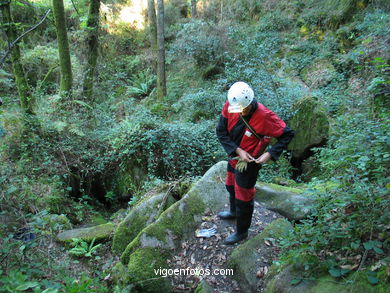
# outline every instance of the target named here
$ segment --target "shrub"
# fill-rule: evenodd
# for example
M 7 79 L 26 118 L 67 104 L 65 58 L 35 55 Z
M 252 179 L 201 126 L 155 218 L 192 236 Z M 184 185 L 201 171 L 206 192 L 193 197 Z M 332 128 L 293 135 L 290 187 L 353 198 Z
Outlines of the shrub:
M 107 138 L 112 147 L 122 161 L 133 161 L 146 167 L 148 175 L 153 175 L 165 179 L 177 178 L 184 175 L 191 176 L 201 175 L 222 157 L 221 149 L 215 135 L 215 123 L 206 121 L 202 123 L 195 124 L 191 123 L 166 123 L 151 115 L 149 111 L 138 109 L 136 110 L 137 116 L 131 116 L 120 124 Z
M 217 64 L 222 62 L 224 53 L 229 45 L 227 37 L 226 26 L 218 25 L 204 22 L 200 20 L 196 20 L 183 24 L 180 31 L 178 32 L 177 37 L 169 52 L 170 56 L 175 56 L 173 60 L 179 60 L 183 58 L 193 58 L 196 63 L 199 67 L 206 66 L 209 64 Z

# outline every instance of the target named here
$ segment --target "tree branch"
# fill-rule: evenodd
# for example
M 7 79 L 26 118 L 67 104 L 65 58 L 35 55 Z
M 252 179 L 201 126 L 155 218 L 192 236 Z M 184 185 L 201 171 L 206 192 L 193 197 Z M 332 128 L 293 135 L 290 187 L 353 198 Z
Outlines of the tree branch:
M 52 9 L 48 9 L 48 10 L 39 22 L 27 30 L 18 37 L 11 43 L 9 44 L 8 49 L 4 56 L 2 58 L 0 62 L 0 68 L 2 67 L 6 59 L 14 46 L 26 35 L 34 30 L 44 22 L 51 10 Z

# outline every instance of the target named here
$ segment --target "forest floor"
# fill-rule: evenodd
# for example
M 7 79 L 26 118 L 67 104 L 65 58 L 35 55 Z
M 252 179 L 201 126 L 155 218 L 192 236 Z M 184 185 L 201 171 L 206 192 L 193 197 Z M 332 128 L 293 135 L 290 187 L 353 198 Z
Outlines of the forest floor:
M 221 293 L 240 292 L 244 292 L 238 283 L 232 276 L 222 275 L 229 268 L 227 263 L 229 256 L 239 243 L 232 246 L 223 244 L 223 240 L 229 235 L 235 231 L 235 220 L 220 220 L 216 214 L 205 214 L 202 219 L 203 221 L 198 229 L 211 228 L 216 228 L 217 234 L 209 238 L 197 238 L 194 232 L 193 237 L 182 243 L 182 250 L 170 259 L 168 263 L 171 269 L 181 269 L 186 270 L 187 268 L 195 270 L 197 267 L 199 273 L 195 275 L 188 274 L 173 276 L 171 278 L 173 285 L 173 292 L 193 292 L 201 280 L 205 280 L 215 291 Z M 278 214 L 268 210 L 261 204 L 255 202 L 255 207 L 248 238 L 240 243 L 252 238 L 262 231 L 269 223 L 278 218 L 283 217 Z M 257 292 L 261 292 L 264 290 L 263 285 L 264 272 L 266 273 L 273 261 L 277 259 L 278 249 L 267 241 L 265 248 L 261 251 L 260 266 L 256 268 L 257 276 L 259 280 L 258 285 Z M 211 274 L 216 270 L 222 274 L 219 275 Z M 210 274 L 207 274 L 207 269 Z

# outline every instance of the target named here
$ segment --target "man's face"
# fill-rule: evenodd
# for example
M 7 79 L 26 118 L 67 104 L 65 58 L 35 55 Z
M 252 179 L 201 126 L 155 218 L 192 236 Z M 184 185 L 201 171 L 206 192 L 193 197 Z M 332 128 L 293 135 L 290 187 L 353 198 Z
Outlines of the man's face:
M 252 108 L 252 105 L 251 104 L 249 105 L 245 108 L 243 109 L 241 113 L 243 116 L 247 116 L 250 112 Z

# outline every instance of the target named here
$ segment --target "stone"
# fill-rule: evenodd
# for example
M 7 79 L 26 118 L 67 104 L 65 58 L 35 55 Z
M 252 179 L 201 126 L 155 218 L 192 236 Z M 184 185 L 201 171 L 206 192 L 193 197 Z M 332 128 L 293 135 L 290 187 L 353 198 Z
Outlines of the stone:
M 295 132 L 295 136 L 289 144 L 287 149 L 292 151 L 293 157 L 304 159 L 305 152 L 307 152 L 310 148 L 324 144 L 329 136 L 329 118 L 323 105 L 319 102 L 317 98 L 311 97 L 305 97 L 294 104 L 293 109 L 296 112 L 288 124 Z
M 90 242 L 94 239 L 99 242 L 105 241 L 111 238 L 113 233 L 115 229 L 115 225 L 111 223 L 108 223 L 100 225 L 91 227 L 68 230 L 62 232 L 57 235 L 57 240 L 61 242 L 71 242 L 73 238 L 77 238 L 85 241 Z
M 160 269 L 168 268 L 166 260 L 172 256 L 177 250 L 181 249 L 181 243 L 192 235 L 202 220 L 202 216 L 207 210 L 215 213 L 228 203 L 228 194 L 225 187 L 225 181 L 227 162 L 222 161 L 211 167 L 201 179 L 197 181 L 183 198 L 172 205 L 162 213 L 158 219 L 144 228 L 127 246 L 121 257 L 121 262 L 128 266 L 129 284 L 138 284 L 136 289 L 139 292 L 154 292 L 155 288 L 167 288 L 167 282 L 166 278 L 156 278 L 156 270 Z M 151 281 L 144 282 L 145 278 Z M 158 291 L 160 292 L 170 292 L 169 291 Z
M 260 251 L 266 248 L 266 245 L 264 241 L 267 238 L 272 238 L 276 239 L 284 237 L 293 229 L 291 223 L 285 219 L 277 219 L 272 222 L 259 234 L 240 245 L 235 248 L 228 259 L 228 266 L 234 270 L 234 274 L 233 276 L 239 283 L 244 292 L 256 292 L 258 285 L 259 279 L 257 276 L 257 271 L 261 264 L 260 260 L 263 255 Z
M 130 210 L 128 214 L 125 218 L 118 226 L 115 232 L 113 240 L 112 248 L 113 252 L 120 254 L 124 251 L 127 246 L 138 234 L 141 230 L 151 223 L 157 218 L 159 210 L 159 206 L 162 202 L 166 194 L 166 190 L 157 194 L 153 194 L 146 197 L 139 202 Z
M 267 209 L 277 212 L 290 220 L 300 220 L 308 216 L 310 212 L 310 206 L 314 203 L 315 197 L 312 193 L 311 195 L 306 194 L 300 189 L 273 184 L 258 182 L 256 185 L 256 189 L 255 200 L 265 205 Z

